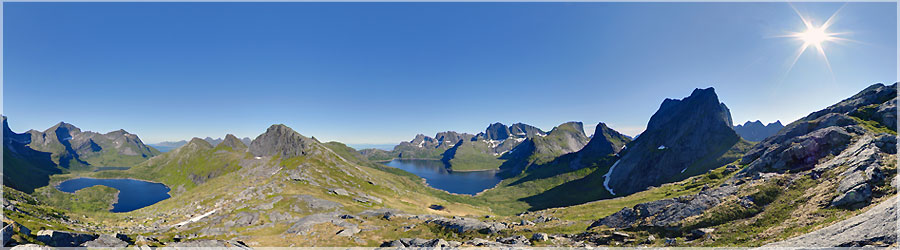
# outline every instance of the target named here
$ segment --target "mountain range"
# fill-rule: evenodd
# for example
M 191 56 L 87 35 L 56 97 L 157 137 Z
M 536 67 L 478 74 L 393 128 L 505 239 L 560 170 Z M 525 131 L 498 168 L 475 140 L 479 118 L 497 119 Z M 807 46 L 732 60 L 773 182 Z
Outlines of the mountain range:
M 764 140 L 766 138 L 775 134 L 783 128 L 785 127 L 778 121 L 764 125 L 758 120 L 754 122 L 747 121 L 742 125 L 738 125 L 733 128 L 740 136 L 746 140 L 756 142 Z
M 122 130 L 113 131 L 104 134 L 88 131 L 84 131 L 71 124 L 61 122 L 43 131 L 31 130 L 21 134 L 15 133 L 9 128 L 7 118 L 3 116 L 4 146 L 4 183 L 15 188 L 28 192 L 39 186 L 47 185 L 49 175 L 72 171 L 87 170 L 92 170 L 98 167 L 119 167 L 135 165 L 161 153 L 157 150 L 144 144 L 138 136 Z M 8 173 L 24 173 L 23 179 Z
M 322 142 L 282 124 L 274 124 L 248 143 L 230 134 L 218 141 L 195 138 L 163 154 L 123 130 L 102 134 L 84 131 L 63 122 L 41 132 L 12 133 L 4 116 L 4 246 L 23 244 L 106 247 L 145 246 L 199 247 L 309 246 L 450 247 L 597 246 L 897 246 L 895 206 L 897 190 L 896 85 L 875 84 L 842 101 L 793 122 L 758 142 L 750 142 L 735 131 L 730 112 L 712 88 L 696 89 L 683 99 L 664 99 L 640 136 L 632 139 L 599 122 L 592 137 L 586 136 L 581 122 L 565 122 L 548 131 L 524 124 L 493 123 L 477 134 L 442 132 L 432 137 L 420 135 L 389 150 L 357 150 L 337 142 Z M 439 159 L 452 171 L 498 170 L 503 180 L 495 187 L 472 196 L 452 194 L 429 187 L 417 176 L 376 162 L 394 159 Z M 168 199 L 127 213 L 108 213 L 109 206 L 118 200 L 118 190 L 97 186 L 66 194 L 55 187 L 65 180 L 81 178 L 129 178 L 161 183 L 170 188 Z M 123 169 L 97 169 L 122 163 Z
M 153 144 L 147 144 L 157 149 L 162 152 L 166 152 L 182 146 L 188 143 L 185 139 L 180 141 L 165 141 Z M 213 147 L 224 141 L 226 139 L 220 138 L 215 138 L 207 137 L 202 139 L 210 143 Z M 248 146 L 251 142 L 251 139 L 249 137 L 245 137 L 238 140 Z

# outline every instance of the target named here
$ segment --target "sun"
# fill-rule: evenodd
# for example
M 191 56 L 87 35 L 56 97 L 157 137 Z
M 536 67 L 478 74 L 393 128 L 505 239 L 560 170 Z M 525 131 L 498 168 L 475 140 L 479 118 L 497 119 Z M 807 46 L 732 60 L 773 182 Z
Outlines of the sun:
M 787 72 L 789 72 L 797 62 L 802 54 L 811 47 L 815 49 L 823 58 L 828 70 L 834 79 L 834 74 L 824 48 L 827 42 L 849 41 L 851 40 L 839 37 L 839 35 L 846 33 L 833 33 L 828 31 L 828 28 L 833 24 L 835 16 L 843 9 L 843 6 L 830 16 L 825 22 L 818 26 L 814 24 L 811 20 L 805 17 L 792 5 L 791 5 L 805 26 L 805 31 L 790 33 L 781 37 L 790 37 L 802 41 L 802 45 L 797 51 L 792 63 L 790 65 Z
M 806 31 L 796 34 L 796 37 L 803 41 L 806 44 L 818 47 L 822 45 L 823 42 L 834 40 L 833 34 L 827 32 L 824 27 L 814 27 L 806 30 Z

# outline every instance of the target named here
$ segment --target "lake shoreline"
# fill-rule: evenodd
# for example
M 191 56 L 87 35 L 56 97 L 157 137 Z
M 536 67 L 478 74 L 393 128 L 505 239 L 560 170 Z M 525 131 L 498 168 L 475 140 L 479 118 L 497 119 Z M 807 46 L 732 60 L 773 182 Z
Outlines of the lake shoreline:
M 486 190 L 496 187 L 503 180 L 496 174 L 502 170 L 496 169 L 472 171 L 456 171 L 447 168 L 443 161 L 432 159 L 393 159 L 393 160 L 380 163 L 384 166 L 400 170 L 414 175 L 422 179 L 422 183 L 429 187 L 449 194 L 462 195 L 473 197 Z
M 56 191 L 69 194 L 76 194 L 80 191 L 89 188 L 100 186 L 111 188 L 116 190 L 108 212 L 117 213 L 126 213 L 146 207 L 173 197 L 170 193 L 172 189 L 163 183 L 141 180 L 133 178 L 98 178 L 79 176 L 72 176 L 72 178 L 61 180 L 53 186 Z

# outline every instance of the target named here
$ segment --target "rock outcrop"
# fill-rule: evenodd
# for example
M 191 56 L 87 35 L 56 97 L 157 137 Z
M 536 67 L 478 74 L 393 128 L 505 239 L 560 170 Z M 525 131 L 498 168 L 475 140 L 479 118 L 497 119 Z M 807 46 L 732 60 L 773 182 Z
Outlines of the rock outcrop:
M 788 125 L 775 135 L 768 138 L 755 145 L 741 158 L 741 164 L 749 164 L 737 177 L 753 175 L 758 172 L 777 172 L 808 169 L 817 163 L 818 159 L 830 155 L 835 155 L 843 151 L 849 144 L 851 138 L 867 133 L 867 129 L 859 125 L 859 120 L 870 119 L 876 121 L 883 120 L 895 114 L 884 114 L 880 117 L 868 115 L 863 116 L 856 112 L 869 106 L 890 106 L 890 101 L 896 99 L 897 92 L 895 84 L 888 86 L 877 84 L 873 85 L 853 96 L 829 107 L 811 114 Z
M 867 135 L 863 136 L 838 155 L 824 163 L 816 166 L 813 171 L 816 175 L 820 175 L 830 169 L 846 166 L 848 168 L 839 175 L 840 181 L 836 190 L 838 196 L 833 199 L 831 205 L 841 207 L 848 206 L 867 201 L 872 194 L 872 191 L 875 185 L 884 178 L 884 174 L 881 169 L 885 163 L 880 154 L 884 153 L 889 154 L 897 153 L 889 150 L 895 150 L 896 142 L 896 137 L 888 134 L 872 135 Z
M 228 248 L 241 249 L 252 249 L 241 241 L 229 240 L 193 240 L 189 241 L 169 243 L 164 246 L 169 247 L 176 249 L 193 249 L 197 248 L 218 249 Z
M 897 195 L 863 213 L 845 220 L 806 234 L 783 241 L 765 245 L 764 248 L 775 247 L 802 247 L 807 248 L 814 247 L 847 247 L 880 246 L 884 247 L 896 244 L 898 239 L 897 228 Z
M 96 235 L 70 232 L 50 230 L 42 230 L 37 232 L 36 239 L 41 242 L 50 246 L 59 247 L 76 247 L 83 246 L 84 243 L 97 239 L 99 237 Z
M 489 222 L 484 222 L 469 218 L 450 218 L 438 217 L 426 221 L 426 223 L 435 224 L 447 230 L 460 234 L 470 232 L 475 232 L 487 234 L 497 234 L 502 230 L 507 229 L 507 226 L 501 223 Z
M 117 235 L 101 235 L 95 239 L 84 243 L 83 246 L 85 247 L 108 248 L 123 248 L 128 246 L 129 242 L 125 241 L 128 239 L 123 235 L 119 234 Z
M 612 228 L 656 227 L 660 228 L 675 227 L 686 218 L 702 214 L 705 211 L 721 203 L 725 197 L 735 194 L 738 189 L 733 186 L 724 186 L 703 191 L 695 195 L 689 195 L 671 199 L 664 199 L 638 204 L 631 208 L 627 207 L 613 214 L 595 221 L 589 228 L 591 228 L 603 225 Z

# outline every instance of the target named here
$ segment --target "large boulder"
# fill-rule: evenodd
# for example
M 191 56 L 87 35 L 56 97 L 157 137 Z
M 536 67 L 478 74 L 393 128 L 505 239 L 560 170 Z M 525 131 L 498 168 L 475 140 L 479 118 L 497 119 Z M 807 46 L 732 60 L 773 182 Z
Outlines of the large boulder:
M 113 248 L 118 248 L 125 247 L 130 244 L 116 235 L 100 235 L 99 237 L 93 240 L 84 243 L 83 246 L 88 247 Z
M 425 222 L 435 224 L 447 230 L 462 234 L 462 233 L 475 232 L 487 234 L 496 234 L 507 228 L 505 224 L 493 222 L 484 222 L 469 218 L 450 218 L 438 217 Z
M 47 245 L 57 247 L 78 247 L 87 242 L 98 238 L 98 236 L 89 234 L 78 233 L 62 231 L 48 230 L 40 230 L 36 235 L 36 239 L 41 242 Z

